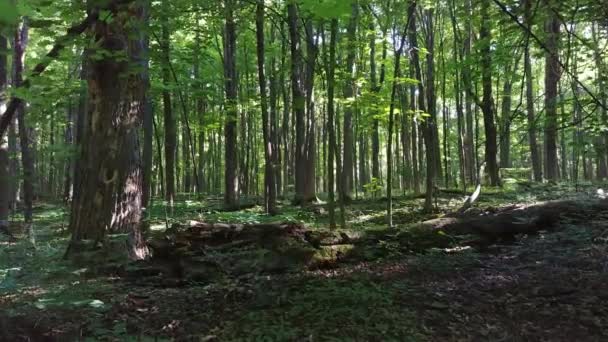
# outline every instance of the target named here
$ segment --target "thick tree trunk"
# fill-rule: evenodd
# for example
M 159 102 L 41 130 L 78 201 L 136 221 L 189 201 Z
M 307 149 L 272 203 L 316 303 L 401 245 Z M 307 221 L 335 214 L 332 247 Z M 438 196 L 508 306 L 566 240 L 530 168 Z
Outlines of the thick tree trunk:
M 546 117 L 544 131 L 546 163 L 546 176 L 549 181 L 558 181 L 558 175 L 557 138 L 557 115 L 558 85 L 561 73 L 558 51 L 560 28 L 560 22 L 556 12 L 558 8 L 551 8 L 560 5 L 556 2 L 551 0 L 545 0 L 545 5 L 548 11 L 548 17 L 545 24 L 545 30 L 546 34 L 545 43 L 547 50 L 545 53 L 545 109 Z
M 224 49 L 224 68 L 226 103 L 226 116 L 224 125 L 225 153 L 225 174 L 224 204 L 227 209 L 233 209 L 238 207 L 238 160 L 237 137 L 237 104 L 238 100 L 237 87 L 238 83 L 236 65 L 236 25 L 234 17 L 234 9 L 235 5 L 234 0 L 225 0 L 225 7 Z
M 110 23 L 101 20 L 94 22 L 89 31 L 99 49 L 112 52 L 101 58 L 89 58 L 90 70 L 88 77 L 89 119 L 84 128 L 83 143 L 81 147 L 79 170 L 78 197 L 72 202 L 72 215 L 70 221 L 71 241 L 66 255 L 70 256 L 80 252 L 83 240 L 91 240 L 97 244 L 105 242 L 106 234 L 110 228 L 119 231 L 129 231 L 128 256 L 134 259 L 147 258 L 148 252 L 142 237 L 140 221 L 142 208 L 141 197 L 142 176 L 141 165 L 135 156 L 138 156 L 137 129 L 141 126 L 145 105 L 146 83 L 141 73 L 131 73 L 131 64 L 142 63 L 143 40 L 137 22 L 143 21 L 145 11 L 139 2 L 109 8 L 114 20 Z M 100 55 L 94 50 L 86 55 L 93 56 Z M 115 56 L 127 56 L 127 60 Z

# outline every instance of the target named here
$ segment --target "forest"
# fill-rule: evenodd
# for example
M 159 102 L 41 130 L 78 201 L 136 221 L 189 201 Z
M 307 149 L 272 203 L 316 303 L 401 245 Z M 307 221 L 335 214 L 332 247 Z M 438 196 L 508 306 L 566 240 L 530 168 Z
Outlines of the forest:
M 608 0 L 0 0 L 0 341 L 608 341 L 608 143 Z

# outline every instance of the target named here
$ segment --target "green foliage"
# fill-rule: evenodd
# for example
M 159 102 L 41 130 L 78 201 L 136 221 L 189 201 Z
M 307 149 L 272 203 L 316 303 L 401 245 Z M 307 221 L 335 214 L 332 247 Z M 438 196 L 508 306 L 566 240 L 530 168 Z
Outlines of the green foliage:
M 13 25 L 18 21 L 19 17 L 19 13 L 14 1 L 8 0 L 0 0 L 0 26 L 9 25 Z
M 353 0 L 303 0 L 300 5 L 302 8 L 318 18 L 323 19 L 342 18 L 349 17 L 353 9 L 351 9 Z
M 375 178 L 372 177 L 371 181 L 363 186 L 365 190 L 366 193 L 376 193 L 382 190 L 384 185 L 383 184 L 381 179 Z

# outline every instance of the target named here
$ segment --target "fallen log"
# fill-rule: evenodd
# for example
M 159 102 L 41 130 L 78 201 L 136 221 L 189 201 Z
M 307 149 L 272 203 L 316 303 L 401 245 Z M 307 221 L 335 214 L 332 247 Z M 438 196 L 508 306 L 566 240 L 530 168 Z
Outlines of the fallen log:
M 248 224 L 213 223 L 191 221 L 186 225 L 175 225 L 162 234 L 154 237 L 147 242 L 154 254 L 149 264 L 138 270 L 136 274 L 157 275 L 200 281 L 205 277 L 210 278 L 226 275 L 238 276 L 246 274 L 282 272 L 296 268 L 308 268 L 329 267 L 345 256 L 354 248 L 354 244 L 362 241 L 362 235 L 357 233 L 307 229 L 302 223 L 270 223 Z
M 608 211 L 608 201 L 588 199 L 583 201 L 579 200 L 552 201 L 529 205 L 509 206 L 484 212 L 482 216 L 477 215 L 473 216 L 468 215 L 466 211 L 422 222 L 416 227 L 434 231 L 441 231 L 447 234 L 456 235 L 476 234 L 491 240 L 502 239 L 511 239 L 518 234 L 534 234 L 540 231 L 553 229 L 562 221 L 566 219 L 573 220 L 583 220 L 602 211 Z

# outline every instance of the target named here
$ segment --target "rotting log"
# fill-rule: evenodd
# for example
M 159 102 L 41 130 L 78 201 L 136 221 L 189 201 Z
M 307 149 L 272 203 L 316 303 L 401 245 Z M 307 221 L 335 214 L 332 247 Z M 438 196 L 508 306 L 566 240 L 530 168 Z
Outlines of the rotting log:
M 602 211 L 608 211 L 608 201 L 589 199 L 587 200 L 574 200 L 552 201 L 529 205 L 514 205 L 497 209 L 491 209 L 486 211 L 480 216 L 478 212 L 465 211 L 422 222 L 417 227 L 434 231 L 441 231 L 447 234 L 454 235 L 476 234 L 492 240 L 499 239 L 510 239 L 519 234 L 534 234 L 544 230 L 551 230 L 557 227 L 559 223 L 565 220 L 574 221 L 583 221 Z

